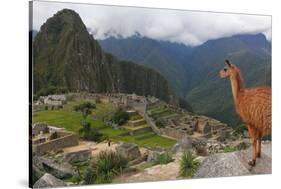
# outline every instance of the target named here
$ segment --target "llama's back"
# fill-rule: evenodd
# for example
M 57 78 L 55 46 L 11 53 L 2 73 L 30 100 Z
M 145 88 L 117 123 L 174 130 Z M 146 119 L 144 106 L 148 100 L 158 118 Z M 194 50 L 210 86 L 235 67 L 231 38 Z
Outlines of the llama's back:
M 257 128 L 262 135 L 266 135 L 271 134 L 271 127 L 272 123 L 271 118 L 271 109 L 272 105 L 271 98 L 272 100 L 271 93 L 272 95 L 271 88 L 269 87 L 256 87 L 258 88 L 247 89 L 239 96 L 238 107 L 238 111 L 240 115 L 244 122 L 253 126 Z

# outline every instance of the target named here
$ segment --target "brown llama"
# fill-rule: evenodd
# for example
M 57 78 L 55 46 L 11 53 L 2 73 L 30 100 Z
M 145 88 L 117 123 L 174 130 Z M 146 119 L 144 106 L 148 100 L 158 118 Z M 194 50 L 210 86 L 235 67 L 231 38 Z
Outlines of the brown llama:
M 252 145 L 252 160 L 247 163 L 251 166 L 254 166 L 256 162 L 256 157 L 261 157 L 261 141 L 263 136 L 271 134 L 271 129 L 272 125 L 271 118 L 271 87 L 262 87 L 248 88 L 244 88 L 244 83 L 242 79 L 240 71 L 235 65 L 230 63 L 229 60 L 225 60 L 226 65 L 219 73 L 220 77 L 223 78 L 229 77 L 230 79 L 235 108 L 242 120 L 246 124 L 251 139 Z

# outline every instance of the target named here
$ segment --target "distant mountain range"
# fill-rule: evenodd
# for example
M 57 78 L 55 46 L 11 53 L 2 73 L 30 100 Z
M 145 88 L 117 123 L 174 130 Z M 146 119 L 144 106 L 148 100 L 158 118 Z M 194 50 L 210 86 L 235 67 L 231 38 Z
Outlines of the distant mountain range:
M 141 65 L 144 65 L 160 72 L 172 85 L 174 89 L 178 95 L 184 96 L 186 90 L 187 78 L 185 68 L 184 66 L 192 50 L 192 47 L 189 47 L 182 44 L 173 43 L 164 41 L 159 41 L 155 40 L 145 37 L 141 37 L 138 35 L 127 38 L 120 38 L 110 37 L 104 40 L 99 40 L 100 44 L 104 50 L 113 54 L 121 59 L 133 61 Z
M 203 114 L 213 117 L 234 126 L 240 123 L 240 121 L 234 110 L 232 95 L 229 80 L 218 78 L 218 71 L 224 67 L 224 59 L 229 59 L 240 68 L 245 80 L 246 86 L 249 87 L 261 85 L 271 85 L 271 44 L 268 42 L 263 34 L 244 34 L 207 41 L 201 45 L 194 47 L 186 46 L 182 44 L 160 41 L 143 37 L 137 35 L 129 38 L 118 38 L 110 37 L 104 40 L 99 41 L 104 51 L 109 52 L 124 60 L 130 60 L 158 71 L 166 78 L 173 87 L 176 93 L 186 99 L 196 113 Z
M 40 96 L 50 92 L 66 91 L 79 92 L 83 91 L 99 93 L 135 93 L 139 95 L 152 95 L 170 103 L 178 103 L 176 96 L 168 82 L 158 71 L 139 65 L 127 60 L 120 60 L 108 53 L 103 52 L 98 42 L 90 35 L 80 17 L 76 12 L 68 9 L 63 9 L 50 18 L 43 24 L 38 32 L 31 32 L 36 35 L 33 40 L 33 85 L 34 95 Z

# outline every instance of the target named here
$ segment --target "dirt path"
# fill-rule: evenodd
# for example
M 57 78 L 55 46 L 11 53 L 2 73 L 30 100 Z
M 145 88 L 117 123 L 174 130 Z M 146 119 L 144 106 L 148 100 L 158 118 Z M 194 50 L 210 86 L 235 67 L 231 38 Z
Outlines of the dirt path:
M 118 144 L 118 143 L 113 142 L 112 141 L 110 146 L 108 146 L 108 142 L 106 141 L 99 143 L 97 143 L 89 141 L 81 141 L 78 146 L 68 147 L 63 149 L 64 153 L 76 152 L 86 150 L 91 150 L 92 154 L 92 156 L 96 156 L 99 152 L 107 150 L 110 150 L 115 151 Z M 146 151 L 146 149 L 141 147 L 139 148 L 142 154 Z
M 110 147 L 106 141 L 105 142 L 97 143 L 89 141 L 83 141 L 79 143 L 79 145 L 71 147 L 65 148 L 63 150 L 65 153 L 74 152 L 85 150 L 91 150 L 93 156 L 97 155 L 100 152 L 106 150 L 111 150 L 115 151 L 115 147 L 117 146 L 117 143 L 111 143 Z
M 175 157 L 175 161 L 164 165 L 158 165 L 148 168 L 145 169 L 137 173 L 130 175 L 125 175 L 117 177 L 117 178 L 112 182 L 117 183 L 127 182 L 125 183 L 136 182 L 154 181 L 173 180 L 180 179 L 179 175 L 179 168 L 180 170 L 179 164 L 180 154 L 179 154 Z

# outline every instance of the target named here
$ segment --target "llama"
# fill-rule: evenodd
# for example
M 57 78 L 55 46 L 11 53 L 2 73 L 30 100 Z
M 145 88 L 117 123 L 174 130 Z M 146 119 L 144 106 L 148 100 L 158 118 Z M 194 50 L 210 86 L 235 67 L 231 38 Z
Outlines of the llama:
M 223 78 L 229 77 L 231 84 L 232 92 L 236 111 L 239 115 L 242 120 L 246 125 L 251 139 L 252 145 L 252 160 L 247 163 L 251 166 L 255 166 L 256 162 L 256 157 L 261 157 L 261 140 L 263 136 L 271 134 L 271 129 L 272 125 L 271 118 L 271 87 L 267 87 L 245 88 L 244 83 L 241 76 L 240 70 L 233 64 L 228 61 L 230 60 L 225 60 L 226 65 L 219 73 L 220 77 Z

